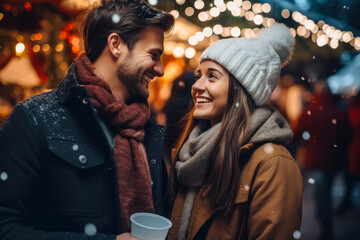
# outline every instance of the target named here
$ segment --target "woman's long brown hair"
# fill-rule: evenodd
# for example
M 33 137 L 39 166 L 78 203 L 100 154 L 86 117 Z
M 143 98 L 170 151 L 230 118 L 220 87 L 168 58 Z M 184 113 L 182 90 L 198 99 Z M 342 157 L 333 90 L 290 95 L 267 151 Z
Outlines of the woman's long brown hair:
M 250 115 L 256 107 L 250 96 L 234 77 L 229 72 L 229 86 L 227 106 L 224 113 L 222 121 L 222 125 L 216 140 L 209 164 L 210 167 L 206 177 L 202 191 L 202 196 L 212 203 L 215 210 L 224 210 L 225 214 L 229 213 L 236 196 L 239 186 L 239 181 L 241 168 L 240 149 L 244 144 L 246 140 L 244 138 L 249 128 Z M 174 201 L 178 189 L 179 183 L 176 178 L 175 163 L 178 159 L 178 154 L 181 147 L 187 139 L 190 133 L 196 124 L 197 120 L 193 118 L 194 106 L 186 117 L 186 123 L 183 128 L 183 132 L 175 147 L 176 151 L 175 157 L 170 169 L 169 188 L 170 199 Z

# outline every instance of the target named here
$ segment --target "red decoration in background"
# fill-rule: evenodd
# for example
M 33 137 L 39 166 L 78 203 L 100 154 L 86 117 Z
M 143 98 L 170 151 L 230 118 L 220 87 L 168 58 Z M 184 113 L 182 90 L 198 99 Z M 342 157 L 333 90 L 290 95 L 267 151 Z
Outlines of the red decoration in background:
M 41 83 L 45 83 L 48 81 L 48 77 L 46 75 L 44 71 L 45 59 L 43 55 L 38 53 L 35 53 L 31 50 L 33 49 L 29 46 L 27 46 L 26 49 L 28 49 L 28 52 L 31 63 L 36 72 L 40 79 Z
M 74 27 L 75 23 L 73 22 L 71 22 L 67 24 L 64 28 L 64 30 L 68 32 L 72 30 Z
M 10 11 L 12 8 L 13 7 L 9 4 L 5 4 L 7 3 L 3 4 L 3 6 L 6 11 Z
M 32 0 L 25 2 L 24 6 L 28 11 L 27 5 L 28 7 L 29 5 L 31 9 L 31 4 L 42 3 L 50 3 L 62 12 L 72 17 L 76 17 L 82 10 L 69 8 L 63 5 L 62 2 L 65 0 Z M 24 2 L 23 0 L 1 0 L 1 2 L 4 2 L 3 7 L 9 11 L 10 11 L 12 6 L 9 4 L 23 4 Z M 9 9 L 6 8 L 9 7 Z
M 49 3 L 51 4 L 64 14 L 68 15 L 70 19 L 77 16 L 82 10 L 74 7 L 70 4 L 66 2 L 68 0 L 30 0 L 26 1 L 22 0 L 1 0 L 0 4 L 0 8 L 3 8 L 7 12 L 10 17 L 6 18 L 7 22 L 5 22 L 8 29 L 16 29 L 22 32 L 36 33 L 40 27 L 39 23 L 41 19 L 36 19 L 36 21 L 29 21 L 33 17 L 37 4 L 44 3 Z M 45 72 L 46 57 L 40 52 L 34 52 L 31 43 L 27 44 L 24 42 L 31 63 L 42 83 L 47 83 L 48 78 Z M 58 37 L 62 40 L 65 40 L 70 44 L 69 53 L 77 55 L 81 50 L 80 45 L 80 40 L 78 34 L 75 34 L 75 22 L 72 21 L 66 25 L 60 33 Z M 8 53 L 4 56 L 4 50 L 0 56 L 0 69 L 6 66 L 11 59 L 15 56 L 15 52 L 13 50 L 10 57 Z M 41 33 L 34 34 L 33 41 L 40 41 L 43 37 Z M 19 12 L 21 12 L 22 16 L 19 16 Z M 20 25 L 19 23 L 29 23 Z M 22 25 L 22 29 L 18 27 Z
M 26 2 L 25 1 L 24 6 L 27 11 L 31 11 L 32 10 L 32 6 L 31 6 L 30 2 Z
M 64 39 L 69 39 L 71 35 L 70 33 L 65 31 L 61 31 L 59 35 L 59 38 L 63 40 Z

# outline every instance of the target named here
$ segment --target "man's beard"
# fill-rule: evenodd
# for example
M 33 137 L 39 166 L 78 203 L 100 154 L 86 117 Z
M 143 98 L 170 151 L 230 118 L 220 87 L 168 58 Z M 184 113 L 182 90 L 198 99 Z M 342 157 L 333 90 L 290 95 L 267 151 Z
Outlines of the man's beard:
M 140 66 L 137 70 L 135 65 L 133 67 L 129 65 L 125 62 L 117 67 L 117 74 L 119 79 L 121 79 L 121 80 L 128 92 L 129 98 L 129 100 L 134 101 L 147 101 L 149 94 L 147 90 L 144 85 L 142 77 L 143 73 L 142 69 Z

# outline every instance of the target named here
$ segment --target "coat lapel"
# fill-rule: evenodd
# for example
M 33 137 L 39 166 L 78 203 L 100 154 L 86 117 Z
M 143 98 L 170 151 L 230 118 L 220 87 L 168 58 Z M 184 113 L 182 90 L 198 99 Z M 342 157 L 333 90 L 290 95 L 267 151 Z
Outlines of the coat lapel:
M 168 236 L 168 240 L 173 240 L 177 239 L 177 234 L 178 236 L 180 222 L 183 208 L 185 200 L 185 194 L 186 192 L 184 188 L 181 188 L 177 194 L 172 211 L 170 219 L 173 225 L 169 232 Z
M 195 236 L 200 229 L 213 214 L 215 213 L 214 209 L 209 202 L 201 198 L 201 190 L 198 192 L 194 202 L 193 211 L 191 216 L 189 228 L 188 230 L 187 239 L 194 239 Z

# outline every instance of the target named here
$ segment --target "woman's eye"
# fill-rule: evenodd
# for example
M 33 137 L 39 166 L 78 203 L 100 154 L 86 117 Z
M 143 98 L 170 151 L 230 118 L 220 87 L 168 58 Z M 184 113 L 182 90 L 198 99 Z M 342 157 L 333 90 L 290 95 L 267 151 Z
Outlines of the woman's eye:
M 216 78 L 217 80 L 217 76 L 214 74 L 212 73 L 208 76 L 211 78 Z
M 200 79 L 201 76 L 199 75 L 195 75 L 195 79 L 197 80 Z

